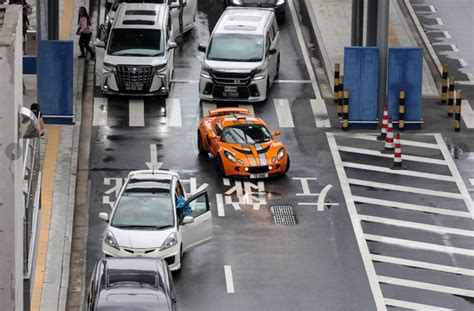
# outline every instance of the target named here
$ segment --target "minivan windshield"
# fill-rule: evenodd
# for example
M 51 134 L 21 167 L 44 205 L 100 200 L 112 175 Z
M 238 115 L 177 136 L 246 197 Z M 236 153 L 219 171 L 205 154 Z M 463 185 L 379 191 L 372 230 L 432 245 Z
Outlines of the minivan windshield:
M 249 124 L 241 124 L 237 125 L 229 126 L 224 128 L 221 135 L 221 139 L 223 142 L 237 144 L 246 145 L 250 145 L 262 143 L 271 141 L 272 137 L 270 133 L 267 128 L 261 125 Z
M 162 34 L 161 30 L 153 29 L 136 29 L 128 28 L 126 29 L 113 29 L 111 33 L 110 39 L 107 52 L 108 55 L 123 56 L 146 56 L 146 57 L 163 55 L 164 51 Z
M 163 229 L 172 227 L 174 224 L 174 210 L 171 199 L 169 195 L 123 194 L 115 207 L 115 211 L 111 220 L 111 226 L 119 228 L 140 229 L 148 230 L 153 229 Z
M 237 34 L 215 34 L 209 44 L 207 58 L 208 60 L 223 61 L 250 62 L 257 62 L 262 60 L 264 51 L 264 37 L 261 35 Z
M 128 3 L 148 3 L 157 4 L 161 4 L 165 3 L 164 0 L 115 0 L 111 9 L 112 11 L 116 11 L 121 3 L 125 2 Z

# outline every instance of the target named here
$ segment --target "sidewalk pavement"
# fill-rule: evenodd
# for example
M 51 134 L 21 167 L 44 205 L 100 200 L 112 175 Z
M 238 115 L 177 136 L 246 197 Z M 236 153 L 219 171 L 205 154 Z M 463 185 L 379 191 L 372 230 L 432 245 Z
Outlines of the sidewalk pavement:
M 344 55 L 344 47 L 351 45 L 351 30 L 352 0 L 304 0 L 303 3 L 306 7 L 317 39 L 322 56 L 326 72 L 332 87 L 333 87 L 334 64 L 338 63 L 341 64 L 341 71 L 343 71 Z M 417 40 L 409 27 L 409 17 L 404 15 L 399 5 L 399 1 L 390 1 L 389 47 L 419 47 Z M 423 70 L 423 85 L 422 92 L 424 96 L 438 96 L 438 89 L 426 61 L 424 61 Z

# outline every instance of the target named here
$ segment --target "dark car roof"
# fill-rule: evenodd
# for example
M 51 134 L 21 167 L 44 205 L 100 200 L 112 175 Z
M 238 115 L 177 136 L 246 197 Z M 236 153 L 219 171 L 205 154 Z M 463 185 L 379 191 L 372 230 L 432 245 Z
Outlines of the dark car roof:
M 106 270 L 106 274 L 115 271 L 123 271 L 132 270 L 137 273 L 143 272 L 144 273 L 156 273 L 158 272 L 161 276 L 166 270 L 165 263 L 162 259 L 156 258 L 121 258 L 118 257 L 114 258 L 105 258 L 99 259 L 105 264 Z
M 163 290 L 149 287 L 121 285 L 114 288 L 110 288 L 102 290 L 99 295 L 99 299 L 95 309 L 99 311 L 126 310 L 130 311 L 161 310 L 170 310 L 171 302 Z

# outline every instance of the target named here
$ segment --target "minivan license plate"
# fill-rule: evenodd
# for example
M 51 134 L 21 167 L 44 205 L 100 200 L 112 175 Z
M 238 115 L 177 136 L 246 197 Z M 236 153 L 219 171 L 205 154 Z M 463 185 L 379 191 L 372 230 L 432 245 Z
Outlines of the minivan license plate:
M 260 173 L 256 174 L 250 174 L 250 178 L 253 179 L 257 179 L 266 178 L 268 177 L 268 173 Z
M 223 96 L 228 97 L 239 97 L 239 95 L 238 90 L 236 86 L 224 86 L 224 89 Z

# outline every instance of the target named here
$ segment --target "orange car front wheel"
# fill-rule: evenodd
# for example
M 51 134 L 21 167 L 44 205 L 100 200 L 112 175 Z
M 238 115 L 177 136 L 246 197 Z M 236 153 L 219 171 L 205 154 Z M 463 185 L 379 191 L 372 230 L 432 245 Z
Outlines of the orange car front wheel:
M 222 160 L 220 156 L 217 156 L 216 159 L 215 166 L 216 172 L 218 176 L 219 177 L 226 177 L 225 172 Z
M 198 130 L 197 133 L 197 141 L 198 151 L 200 155 L 205 155 L 207 153 L 205 149 L 204 148 L 203 144 L 202 137 L 200 130 Z

